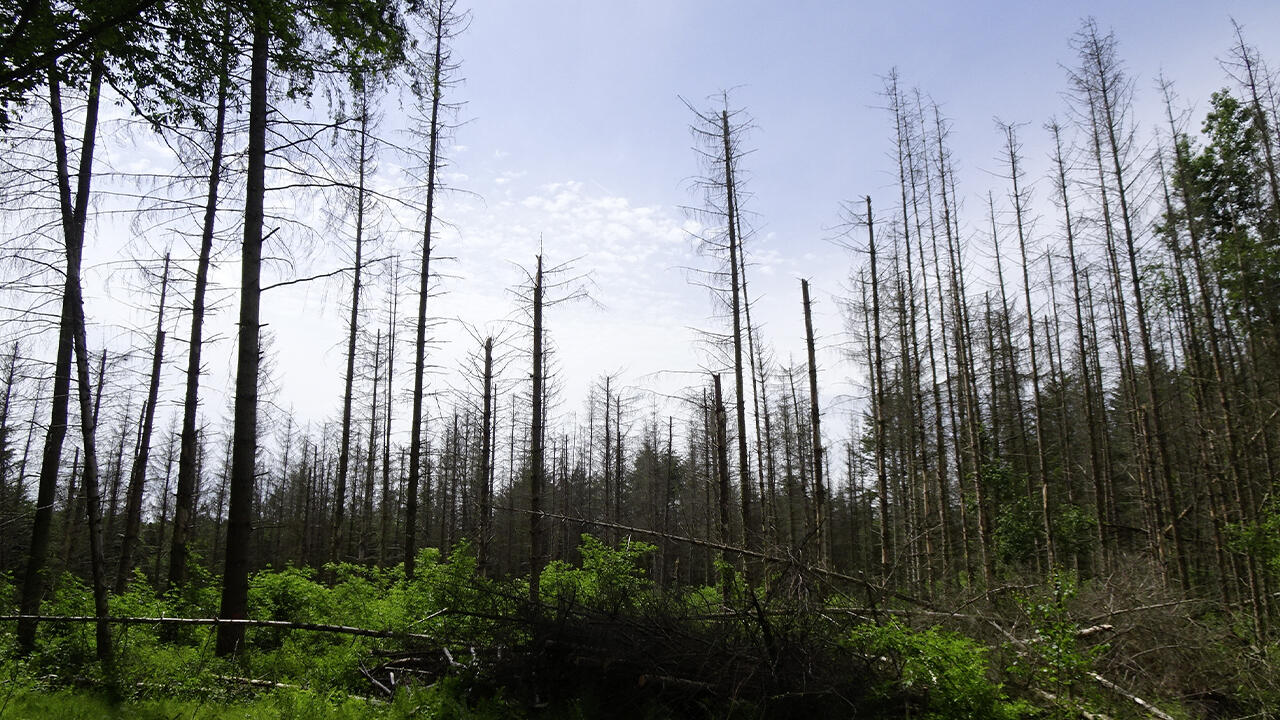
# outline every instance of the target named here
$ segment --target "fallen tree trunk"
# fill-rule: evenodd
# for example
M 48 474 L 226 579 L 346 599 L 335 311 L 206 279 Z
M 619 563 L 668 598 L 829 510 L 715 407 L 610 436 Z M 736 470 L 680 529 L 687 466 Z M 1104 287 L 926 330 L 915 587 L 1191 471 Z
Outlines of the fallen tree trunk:
M 214 625 L 236 625 L 248 627 L 266 627 L 352 635 L 368 637 L 433 641 L 437 639 L 430 635 L 388 630 L 377 630 L 338 625 L 271 620 L 208 618 L 152 617 L 117 617 L 22 615 L 0 615 L 0 621 L 16 622 L 27 621 L 42 622 L 86 623 L 103 622 L 114 624 Z M 422 619 L 430 619 L 445 612 L 440 610 Z

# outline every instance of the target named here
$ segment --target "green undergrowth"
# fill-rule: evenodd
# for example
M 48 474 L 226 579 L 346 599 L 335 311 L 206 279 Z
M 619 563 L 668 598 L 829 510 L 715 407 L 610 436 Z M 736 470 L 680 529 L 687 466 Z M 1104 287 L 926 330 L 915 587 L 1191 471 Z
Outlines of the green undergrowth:
M 92 623 L 41 623 L 34 653 L 18 655 L 11 623 L 0 629 L 0 718 L 357 718 L 834 717 L 1029 720 L 1081 717 L 1085 712 L 1127 718 L 1134 709 L 1100 691 L 1089 675 L 1128 650 L 1083 637 L 1073 609 L 1080 589 L 1070 574 L 1010 599 L 1003 610 L 1013 634 L 1001 635 L 980 623 L 941 625 L 909 608 L 868 610 L 856 598 L 818 595 L 791 577 L 776 573 L 753 584 L 726 562 L 718 586 L 660 590 L 644 571 L 655 546 L 630 540 L 614 547 L 584 535 L 577 565 L 555 560 L 541 572 L 539 610 L 528 604 L 527 578 L 488 579 L 479 571 L 474 553 L 463 543 L 445 556 L 433 548 L 420 552 L 415 578 L 406 579 L 401 568 L 377 569 L 347 564 L 262 570 L 250 579 L 251 618 L 347 626 L 394 633 L 392 637 L 371 637 L 283 628 L 248 628 L 243 650 L 231 659 L 213 655 L 215 628 L 203 625 L 114 625 L 116 671 L 108 678 L 96 658 Z M 111 597 L 111 613 L 121 617 L 212 617 L 217 614 L 218 578 L 198 574 L 182 589 L 161 594 L 139 573 L 125 593 Z M 1256 707 L 1275 698 L 1277 683 L 1259 681 L 1276 652 L 1255 647 L 1250 667 L 1232 679 L 1226 641 L 1220 641 L 1219 683 L 1236 708 Z M 92 615 L 92 590 L 69 573 L 57 579 L 41 611 L 49 615 Z M 0 577 L 0 601 L 11 614 L 17 602 L 11 578 Z M 411 671 L 388 667 L 397 653 L 426 657 Z M 1180 718 L 1207 714 L 1163 703 Z

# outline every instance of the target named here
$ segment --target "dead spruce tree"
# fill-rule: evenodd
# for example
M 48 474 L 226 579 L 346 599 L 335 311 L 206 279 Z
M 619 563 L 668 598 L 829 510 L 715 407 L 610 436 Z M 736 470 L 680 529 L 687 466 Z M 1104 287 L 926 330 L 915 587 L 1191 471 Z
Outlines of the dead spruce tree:
M 426 142 L 423 214 L 414 343 L 412 404 L 407 486 L 405 497 L 405 530 L 403 553 L 406 575 L 413 577 L 417 553 L 419 488 L 422 480 L 423 442 L 423 399 L 425 388 L 427 325 L 427 305 L 430 292 L 431 258 L 434 251 L 436 204 L 439 193 L 439 171 L 443 164 L 442 147 L 445 133 L 449 130 L 442 114 L 451 108 L 444 101 L 444 93 L 451 85 L 451 76 L 458 69 L 449 45 L 465 24 L 465 17 L 457 10 L 455 0 L 435 0 L 426 7 L 425 25 L 430 49 L 417 61 L 422 67 L 415 79 L 414 88 L 425 107 L 425 123 L 419 132 Z M 430 517 L 430 507 L 424 517 Z M 430 529 L 424 526 L 423 535 Z
M 711 233 L 702 239 L 706 251 L 728 265 L 723 270 L 710 272 L 718 301 L 726 308 L 730 316 L 731 333 L 728 338 L 731 348 L 730 362 L 734 373 L 737 465 L 744 547 L 751 551 L 758 550 L 761 542 L 749 459 L 746 417 L 744 338 L 744 310 L 742 286 L 744 256 L 741 214 L 741 158 L 744 153 L 741 143 L 749 124 L 740 110 L 729 110 L 727 94 L 722 94 L 719 111 L 700 111 L 685 103 L 695 115 L 694 136 L 698 144 L 696 149 L 704 166 L 705 175 L 696 182 L 705 195 L 705 207 L 696 213 L 708 220 Z M 748 563 L 748 569 L 755 575 L 754 563 Z

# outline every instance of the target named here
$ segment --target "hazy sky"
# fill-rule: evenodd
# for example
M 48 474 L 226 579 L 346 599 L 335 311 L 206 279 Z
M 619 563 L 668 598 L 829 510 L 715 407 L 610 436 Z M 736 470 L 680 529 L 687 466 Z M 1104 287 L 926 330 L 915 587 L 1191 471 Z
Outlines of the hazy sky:
M 917 2 L 873 3 L 652 0 L 639 2 L 489 0 L 472 7 L 470 26 L 454 46 L 461 82 L 448 97 L 462 104 L 446 179 L 462 191 L 443 198 L 438 213 L 453 225 L 440 235 L 440 252 L 453 258 L 433 314 L 483 326 L 509 316 L 515 301 L 509 291 L 542 242 L 550 264 L 577 258 L 576 269 L 591 275 L 596 305 L 555 307 L 548 316 L 566 382 L 563 412 L 579 411 L 585 387 L 603 372 L 622 371 L 627 384 L 666 391 L 691 382 L 691 377 L 654 373 L 693 370 L 706 361 L 692 327 L 718 328 L 706 290 L 688 283 L 686 267 L 711 267 L 689 232 L 697 227 L 680 206 L 702 204 L 689 180 L 700 172 L 683 99 L 703 109 L 722 88 L 754 121 L 743 162 L 751 193 L 745 204 L 756 236 L 748 249 L 756 318 L 781 359 L 802 355 L 799 277 L 810 277 L 816 298 L 815 325 L 825 347 L 819 359 L 829 395 L 855 391 L 859 374 L 838 352 L 845 325 L 834 297 L 843 294 L 853 261 L 835 242 L 841 203 L 870 194 L 889 212 L 894 194 L 891 117 L 882 109 L 883 76 L 896 67 L 906 88 L 919 88 L 949 115 L 968 222 L 977 223 L 988 187 L 1004 192 L 994 172 L 1001 139 L 992 118 L 1028 124 L 1021 130 L 1029 178 L 1038 181 L 1047 168 L 1045 120 L 1065 114 L 1066 65 L 1076 64 L 1068 41 L 1089 14 L 1118 35 L 1120 54 L 1136 81 L 1138 120 L 1153 123 L 1161 119 L 1154 77 L 1163 70 L 1199 122 L 1211 91 L 1229 82 L 1218 62 L 1233 44 L 1231 17 L 1243 24 L 1248 39 L 1274 62 L 1280 6 L 1275 0 L 1243 2 Z M 338 413 L 347 291 L 336 280 L 269 292 L 263 317 L 277 337 L 279 402 L 315 421 Z M 210 349 L 207 412 L 226 406 L 224 379 L 234 365 L 233 346 L 225 338 Z M 450 383 L 468 335 L 454 324 L 439 327 L 437 389 Z M 300 275 L 336 267 L 336 254 L 318 249 L 296 271 Z M 238 262 L 228 257 L 215 276 L 233 287 L 238 280 Z M 1032 243 L 1051 240 L 1057 222 L 1049 216 L 1040 222 Z M 90 315 L 123 291 L 102 288 Z M 227 302 L 218 326 L 228 336 L 235 302 Z M 177 399 L 180 374 L 171 371 L 166 390 Z M 383 160 L 383 178 L 394 183 L 395 162 Z M 185 347 L 173 345 L 170 356 L 185 364 Z M 402 118 L 395 106 L 386 110 L 390 127 Z M 511 367 L 512 379 L 525 374 L 523 358 Z M 1041 180 L 1035 194 L 1045 201 L 1050 188 Z M 845 423 L 836 408 L 828 427 Z M 406 253 L 412 238 L 398 239 Z

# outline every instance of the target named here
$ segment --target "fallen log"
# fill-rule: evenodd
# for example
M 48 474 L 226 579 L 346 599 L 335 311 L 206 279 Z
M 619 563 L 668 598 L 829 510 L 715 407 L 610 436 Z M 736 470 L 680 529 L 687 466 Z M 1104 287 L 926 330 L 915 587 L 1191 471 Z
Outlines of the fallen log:
M 94 616 L 16 615 L 2 615 L 0 621 L 12 622 L 30 620 L 38 622 L 88 623 L 105 622 L 113 624 L 192 625 L 239 625 L 249 627 L 277 628 L 380 638 L 433 641 L 437 638 L 430 635 L 389 630 L 377 630 L 339 625 L 273 620 L 209 618 L 157 617 L 113 617 L 101 618 Z M 422 619 L 428 620 L 446 612 L 442 609 Z

